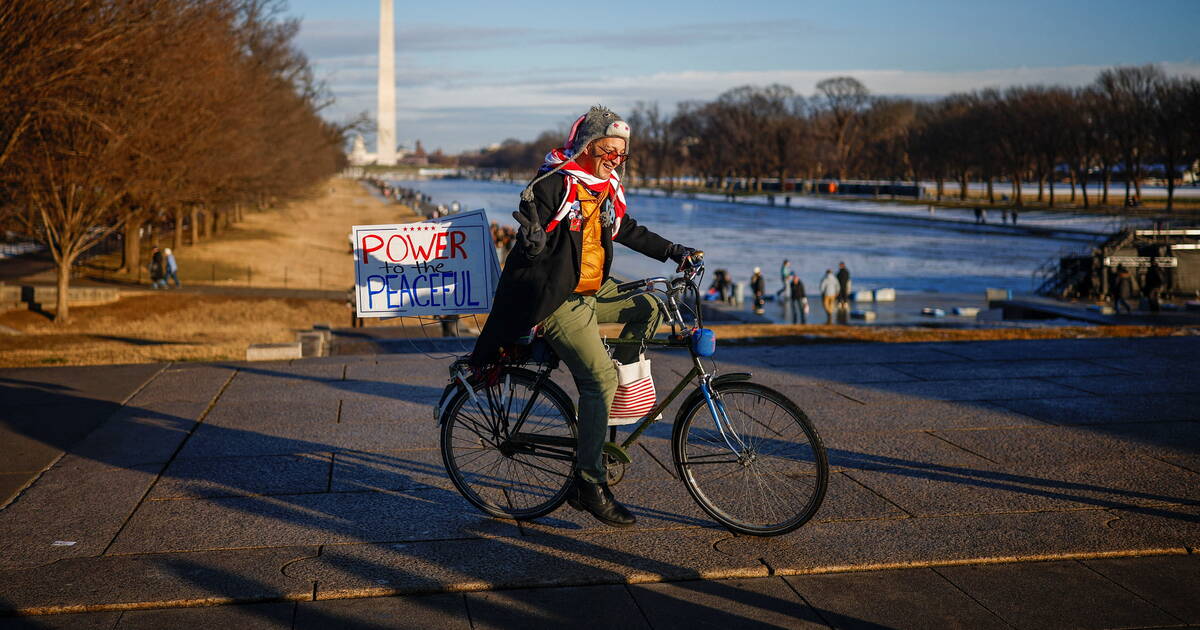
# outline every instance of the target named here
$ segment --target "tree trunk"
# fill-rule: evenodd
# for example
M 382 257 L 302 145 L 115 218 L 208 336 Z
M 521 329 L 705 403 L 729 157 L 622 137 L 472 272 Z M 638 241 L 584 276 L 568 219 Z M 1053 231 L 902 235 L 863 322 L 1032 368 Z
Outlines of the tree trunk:
M 1142 169 L 1139 155 L 1134 163 L 1133 171 L 1133 184 L 1136 196 L 1136 198 L 1140 205 L 1142 193 L 1140 182 L 1142 173 Z
M 940 202 L 942 200 L 944 192 L 944 177 L 939 175 L 936 181 L 936 200 Z
M 959 196 L 960 200 L 967 200 L 968 180 L 968 173 L 964 171 L 961 175 Z
M 1018 175 L 1013 177 L 1014 198 L 1015 200 L 1014 206 L 1018 208 L 1023 207 L 1022 178 Z
M 987 195 L 990 204 L 995 205 L 994 186 L 994 177 L 989 175 L 986 180 L 987 186 Z
M 198 244 L 199 240 L 198 209 L 196 205 L 192 204 L 190 208 L 190 243 L 193 247 Z
M 1074 174 L 1070 178 L 1071 192 L 1069 201 L 1073 206 L 1076 202 L 1076 190 L 1077 178 Z
M 1132 180 L 1134 179 L 1133 172 L 1133 160 L 1131 155 L 1127 155 L 1125 162 L 1125 174 L 1124 199 L 1122 206 L 1129 206 Z
M 56 307 L 54 321 L 57 324 L 63 324 L 69 322 L 69 311 L 68 296 L 70 280 L 70 270 L 76 255 L 69 255 L 64 254 L 61 258 L 57 270 L 57 286 Z
M 1102 168 L 1102 192 L 1101 205 L 1109 205 L 1109 191 L 1111 183 L 1111 168 L 1108 164 L 1104 164 Z
M 1080 189 L 1083 201 L 1084 207 L 1086 209 L 1090 208 L 1089 198 L 1087 188 L 1088 178 L 1086 167 L 1082 166 L 1077 170 L 1077 177 L 1079 180 Z
M 1052 172 L 1048 179 L 1049 187 L 1049 207 L 1051 208 L 1055 207 L 1055 190 L 1054 186 L 1055 182 L 1054 177 Z
M 1174 175 L 1176 171 L 1175 166 L 1175 161 L 1173 155 L 1172 155 L 1166 159 L 1166 170 L 1168 194 L 1166 205 L 1166 212 L 1173 212 L 1173 197 L 1175 188 L 1174 179 Z
M 1045 175 L 1039 175 L 1038 182 L 1038 194 L 1037 201 L 1040 203 L 1044 201 L 1044 190 L 1046 179 Z
M 141 229 L 144 221 L 136 216 L 129 216 L 124 226 L 123 258 L 122 273 L 136 273 L 137 269 L 140 264 Z
M 173 208 L 174 224 L 172 248 L 176 251 L 180 250 L 183 245 L 183 224 L 184 214 L 182 206 L 176 204 Z

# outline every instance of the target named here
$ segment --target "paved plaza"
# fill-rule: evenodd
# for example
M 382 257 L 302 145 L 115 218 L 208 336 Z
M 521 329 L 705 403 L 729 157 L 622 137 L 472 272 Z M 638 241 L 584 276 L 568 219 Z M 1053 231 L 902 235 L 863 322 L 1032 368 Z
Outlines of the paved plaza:
M 567 507 L 530 523 L 492 519 L 474 510 L 454 491 L 442 468 L 432 408 L 445 383 L 445 363 L 412 353 L 334 357 L 275 363 L 217 363 L 0 370 L 0 549 L 0 616 L 0 628 L 630 627 L 1048 628 L 1169 627 L 1200 623 L 1200 336 L 1149 338 L 899 344 L 833 344 L 720 348 L 719 372 L 745 371 L 788 394 L 810 415 L 827 445 L 832 472 L 829 492 L 815 520 L 790 535 L 769 539 L 736 536 L 718 527 L 694 504 L 670 466 L 669 419 L 648 431 L 615 494 L 639 516 L 633 529 L 613 530 Z M 686 371 L 687 355 L 665 352 L 652 355 L 660 384 Z

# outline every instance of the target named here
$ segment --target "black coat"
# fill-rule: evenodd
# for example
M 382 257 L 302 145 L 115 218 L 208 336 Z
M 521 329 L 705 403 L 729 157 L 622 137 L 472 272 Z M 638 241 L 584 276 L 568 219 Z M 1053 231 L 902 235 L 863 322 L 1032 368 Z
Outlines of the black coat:
M 1152 265 L 1147 271 L 1143 285 L 1143 289 L 1148 292 L 1159 289 L 1164 285 L 1162 270 L 1157 266 Z
M 582 231 L 571 231 L 571 221 L 566 217 L 547 235 L 546 248 L 535 256 L 530 256 L 519 240 L 506 260 L 498 285 L 491 312 L 477 341 L 471 359 L 476 364 L 488 363 L 496 358 L 498 349 L 529 333 L 530 329 L 553 313 L 572 293 L 579 282 L 582 246 Z M 604 252 L 603 278 L 608 279 L 613 255 L 612 240 L 660 261 L 667 261 L 670 242 L 640 225 L 626 213 L 615 240 L 608 225 L 601 228 L 601 236 Z M 521 201 L 521 212 L 528 217 L 537 216 L 542 226 L 547 226 L 558 210 L 565 196 L 565 176 L 553 175 L 533 185 L 534 202 Z
M 755 274 L 751 276 L 750 287 L 754 295 L 759 296 L 765 292 L 765 282 L 763 276 L 760 274 Z
M 1117 275 L 1115 290 L 1115 297 L 1123 299 L 1132 297 L 1134 295 L 1132 278 L 1129 273 L 1122 273 Z
M 791 299 L 798 301 L 806 296 L 805 286 L 802 281 L 796 279 L 791 284 Z

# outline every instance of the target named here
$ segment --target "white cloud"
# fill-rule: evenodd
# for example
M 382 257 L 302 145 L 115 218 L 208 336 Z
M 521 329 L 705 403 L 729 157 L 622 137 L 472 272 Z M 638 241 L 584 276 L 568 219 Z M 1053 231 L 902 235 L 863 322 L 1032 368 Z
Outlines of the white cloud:
M 422 131 L 436 132 L 440 137 L 425 136 L 426 146 L 441 146 L 450 152 L 474 148 L 511 137 L 528 138 L 599 101 L 625 112 L 636 101 L 657 101 L 668 108 L 683 100 L 710 100 L 726 90 L 743 85 L 785 84 L 801 94 L 811 94 L 820 80 L 834 76 L 852 76 L 863 82 L 874 94 L 932 96 L 985 88 L 1033 84 L 1078 86 L 1088 84 L 1107 66 L 1078 65 L 1074 66 L 1005 68 L 976 71 L 946 72 L 895 70 L 850 70 L 694 71 L 605 76 L 596 70 L 574 77 L 564 68 L 537 70 L 503 76 L 412 67 L 403 68 L 398 78 L 398 124 L 415 132 L 401 136 L 420 136 Z M 317 66 L 320 72 L 333 71 L 328 81 L 338 101 L 328 114 L 334 118 L 361 111 L 373 112 L 375 106 L 373 58 L 367 57 L 342 58 L 326 69 L 324 60 Z M 1200 77 L 1200 62 L 1161 63 L 1167 74 Z M 548 116 L 540 125 L 529 117 L 534 111 Z

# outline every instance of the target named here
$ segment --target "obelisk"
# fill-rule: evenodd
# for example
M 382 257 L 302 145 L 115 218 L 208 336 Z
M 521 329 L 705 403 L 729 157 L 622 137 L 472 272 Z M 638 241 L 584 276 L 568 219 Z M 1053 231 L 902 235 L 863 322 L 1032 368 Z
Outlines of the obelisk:
M 380 0 L 379 62 L 378 73 L 377 146 L 377 164 L 391 166 L 396 165 L 396 125 L 394 27 L 393 0 Z

